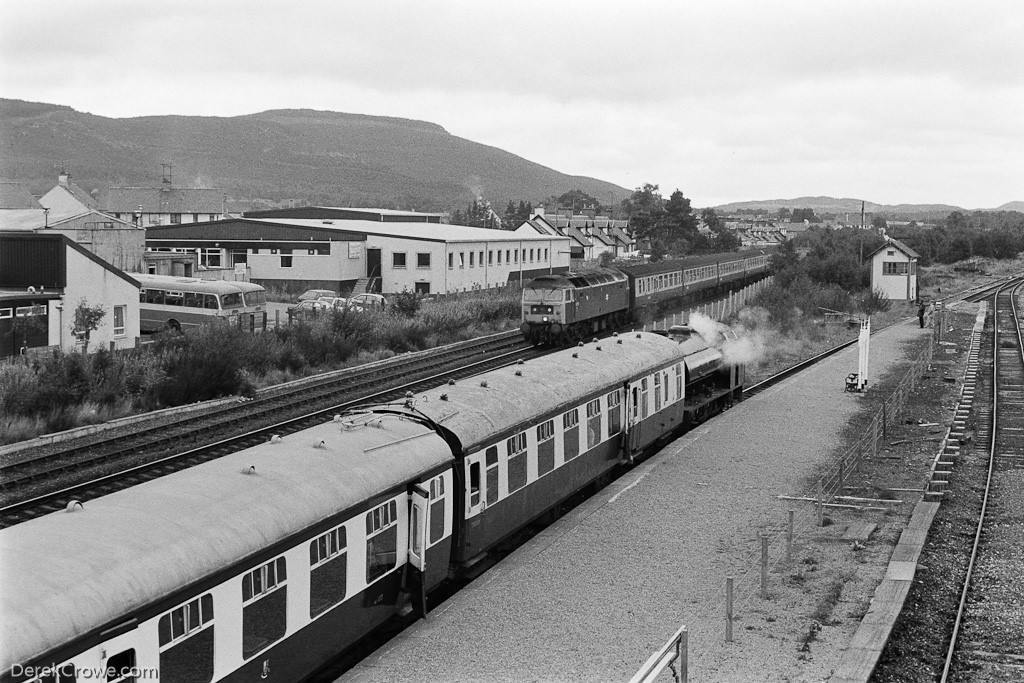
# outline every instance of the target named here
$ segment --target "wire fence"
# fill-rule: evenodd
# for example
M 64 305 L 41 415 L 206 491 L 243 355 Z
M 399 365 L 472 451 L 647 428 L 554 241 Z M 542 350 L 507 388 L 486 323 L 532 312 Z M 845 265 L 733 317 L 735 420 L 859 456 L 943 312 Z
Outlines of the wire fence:
M 856 474 L 866 456 L 876 457 L 880 441 L 887 437 L 888 425 L 896 423 L 900 419 L 910 397 L 928 368 L 934 353 L 934 336 L 930 336 L 926 347 L 873 416 L 856 442 L 826 464 L 819 473 L 816 482 L 792 498 L 814 503 L 799 510 L 790 510 L 788 518 L 761 531 L 759 544 L 751 552 L 742 569 L 733 575 L 731 597 L 723 590 L 719 598 L 705 601 L 691 617 L 692 623 L 701 624 L 714 623 L 717 618 L 722 618 L 722 630 L 684 628 L 679 630 L 659 652 L 678 649 L 682 631 L 687 633 L 687 653 L 684 658 L 689 668 L 697 668 L 726 644 L 726 633 L 731 633 L 731 624 L 727 623 L 727 615 L 735 615 L 751 608 L 752 603 L 763 596 L 765 577 L 775 570 L 792 561 L 792 544 L 797 540 L 808 537 L 823 525 L 823 509 L 830 506 L 850 507 L 834 502 L 851 476 Z M 664 680 L 670 675 L 676 681 L 686 681 L 684 670 L 668 666 L 669 657 L 656 655 L 631 679 L 631 683 Z M 761 551 L 766 540 L 767 554 Z

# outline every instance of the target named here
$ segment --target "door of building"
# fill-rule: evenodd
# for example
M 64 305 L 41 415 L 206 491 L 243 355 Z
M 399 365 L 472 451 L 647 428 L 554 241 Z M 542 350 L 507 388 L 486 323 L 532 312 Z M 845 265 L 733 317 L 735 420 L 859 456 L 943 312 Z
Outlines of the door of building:
M 374 293 L 382 293 L 382 288 L 381 275 L 382 277 L 381 266 L 382 260 L 381 249 L 377 248 L 369 248 L 366 250 L 367 258 L 367 271 L 366 275 L 369 281 L 367 285 L 367 292 Z

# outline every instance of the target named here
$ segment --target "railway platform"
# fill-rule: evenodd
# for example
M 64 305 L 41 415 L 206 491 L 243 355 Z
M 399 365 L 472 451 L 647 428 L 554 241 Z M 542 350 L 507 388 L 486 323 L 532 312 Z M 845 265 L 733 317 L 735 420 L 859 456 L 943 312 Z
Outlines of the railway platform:
M 745 401 L 724 414 L 692 430 L 561 518 L 467 587 L 338 679 L 338 683 L 429 681 L 628 681 L 683 623 L 689 628 L 689 681 L 826 680 L 858 624 L 852 620 L 822 626 L 807 639 L 831 644 L 804 657 L 787 621 L 814 612 L 814 604 L 791 604 L 755 596 L 735 609 L 733 642 L 724 644 L 725 616 L 721 609 L 726 577 L 743 573 L 760 554 L 759 531 L 777 527 L 794 501 L 780 500 L 779 495 L 799 496 L 817 470 L 840 450 L 846 425 L 864 408 L 864 395 L 845 391 L 845 376 L 857 369 L 858 349 L 855 345 Z M 931 331 L 918 329 L 917 319 L 878 332 L 870 342 L 871 375 L 874 379 L 898 372 L 916 357 Z M 860 571 L 876 583 L 884 576 L 888 553 L 876 563 L 866 563 Z

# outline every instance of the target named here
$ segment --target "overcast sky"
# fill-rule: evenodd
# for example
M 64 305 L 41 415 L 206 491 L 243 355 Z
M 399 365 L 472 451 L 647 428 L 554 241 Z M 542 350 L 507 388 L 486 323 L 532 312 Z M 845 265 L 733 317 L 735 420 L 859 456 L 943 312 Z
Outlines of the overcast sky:
M 453 134 L 509 151 L 562 172 L 592 176 L 632 188 L 647 182 L 658 184 L 666 196 L 678 187 L 699 206 L 742 200 L 821 195 L 859 198 L 882 203 L 944 203 L 983 209 L 1024 198 L 1024 1 L 777 0 L 635 1 L 339 0 L 221 0 L 154 2 L 135 0 L 0 0 L 0 93 L 4 97 L 61 104 L 108 117 L 171 114 L 229 116 L 279 108 L 308 108 L 422 119 L 437 123 Z

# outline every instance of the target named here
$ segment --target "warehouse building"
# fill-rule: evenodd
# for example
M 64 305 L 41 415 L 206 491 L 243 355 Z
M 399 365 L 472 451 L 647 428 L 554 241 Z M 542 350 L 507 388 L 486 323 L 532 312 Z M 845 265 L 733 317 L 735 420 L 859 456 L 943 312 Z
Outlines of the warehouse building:
M 248 216 L 211 222 L 150 227 L 147 231 L 146 249 L 155 252 L 191 252 L 197 254 L 200 268 L 247 268 L 252 281 L 267 286 L 324 288 L 347 292 L 377 292 L 385 294 L 410 291 L 426 294 L 458 292 L 524 283 L 536 275 L 569 270 L 570 239 L 555 235 L 526 234 L 421 221 L 413 222 L 334 218 L 255 218 Z M 383 216 L 391 213 L 373 209 Z

